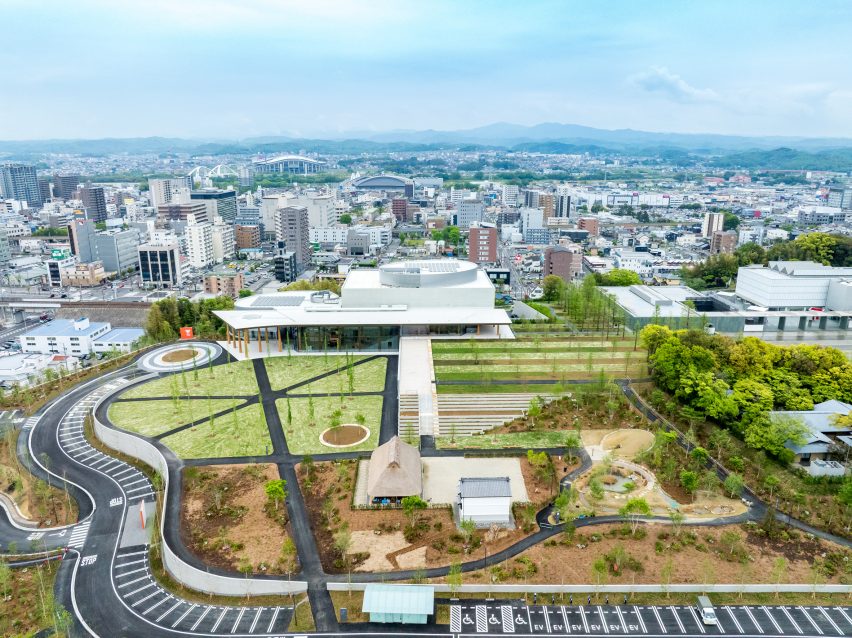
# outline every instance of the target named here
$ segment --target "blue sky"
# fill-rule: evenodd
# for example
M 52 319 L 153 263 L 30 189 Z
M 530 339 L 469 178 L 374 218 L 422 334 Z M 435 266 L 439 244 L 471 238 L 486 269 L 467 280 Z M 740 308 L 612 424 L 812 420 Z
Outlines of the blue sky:
M 335 0 L 0 0 L 4 42 L 0 47 L 0 139 L 115 137 L 152 135 L 238 138 L 266 134 L 327 135 L 335 132 L 467 128 L 502 121 L 524 124 L 562 122 L 609 128 L 758 135 L 852 136 L 852 2 L 829 0 L 814 2 L 778 0 L 632 1 L 372 0 L 357 3 Z

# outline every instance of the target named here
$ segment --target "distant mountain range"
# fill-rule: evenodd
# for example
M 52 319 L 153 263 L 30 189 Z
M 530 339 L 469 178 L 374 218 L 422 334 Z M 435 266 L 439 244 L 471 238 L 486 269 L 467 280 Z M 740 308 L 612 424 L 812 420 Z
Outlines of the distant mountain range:
M 662 133 L 627 129 L 609 130 L 571 124 L 549 123 L 527 126 L 508 123 L 495 123 L 482 127 L 451 131 L 428 130 L 360 131 L 322 135 L 312 138 L 277 136 L 252 137 L 239 140 L 170 138 L 160 137 L 71 140 L 64 139 L 21 141 L 0 141 L 0 157 L 34 160 L 46 152 L 99 155 L 126 153 L 187 153 L 201 155 L 243 154 L 310 151 L 321 153 L 350 153 L 396 151 L 418 151 L 443 149 L 480 150 L 496 149 L 550 153 L 590 153 L 596 155 L 619 153 L 658 155 L 676 160 L 711 156 L 725 164 L 735 156 L 750 165 L 761 165 L 764 155 L 785 151 L 778 156 L 785 165 L 775 166 L 768 162 L 767 168 L 821 168 L 828 156 L 832 167 L 839 165 L 839 171 L 852 169 L 846 160 L 852 158 L 852 138 L 754 137 L 708 134 Z

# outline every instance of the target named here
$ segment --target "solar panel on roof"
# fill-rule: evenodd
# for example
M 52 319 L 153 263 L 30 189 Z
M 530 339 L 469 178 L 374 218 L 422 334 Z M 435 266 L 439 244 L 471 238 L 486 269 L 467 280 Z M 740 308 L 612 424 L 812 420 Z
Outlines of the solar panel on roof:
M 257 297 L 251 307 L 293 307 L 301 305 L 305 299 L 299 296 L 284 296 L 262 295 Z

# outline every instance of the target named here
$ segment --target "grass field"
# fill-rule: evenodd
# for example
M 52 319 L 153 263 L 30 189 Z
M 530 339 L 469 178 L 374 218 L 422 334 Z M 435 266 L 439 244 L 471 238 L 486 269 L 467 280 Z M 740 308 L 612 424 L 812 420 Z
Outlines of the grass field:
M 338 366 L 345 377 L 345 368 L 348 362 L 346 357 L 341 355 L 319 355 L 300 355 L 273 357 L 265 359 L 267 373 L 273 390 L 279 390 L 307 380 L 327 372 L 337 372 Z M 337 392 L 338 381 L 334 379 L 332 392 Z M 349 361 L 359 361 L 365 357 L 350 357 Z M 297 391 L 302 392 L 300 387 Z
M 179 426 L 204 418 L 223 410 L 231 408 L 242 403 L 243 399 L 213 399 L 177 400 L 166 399 L 162 400 L 115 402 L 109 408 L 108 415 L 113 424 L 122 429 L 146 436 L 155 436 Z
M 167 446 L 178 456 L 184 458 L 197 458 L 263 455 L 273 451 L 266 422 L 259 404 L 255 404 L 218 418 L 213 423 L 209 421 L 197 426 L 163 438 L 162 443 Z
M 158 378 L 134 387 L 121 395 L 122 398 L 172 397 L 176 386 L 178 395 L 189 395 L 202 396 L 206 395 L 221 396 L 233 395 L 238 396 L 257 395 L 258 388 L 251 361 L 244 361 L 209 367 L 198 367 L 197 374 L 189 367 L 184 371 Z
M 387 358 L 380 358 L 353 367 L 353 392 L 383 392 L 385 385 L 385 378 L 387 366 Z M 342 367 L 339 373 L 318 380 L 297 388 L 292 392 L 300 394 L 336 394 L 349 392 L 349 380 L 346 368 Z
M 314 413 L 314 425 L 311 425 L 310 412 L 310 400 L 306 398 L 293 398 L 289 399 L 291 419 L 287 417 L 287 399 L 279 399 L 276 403 L 290 452 L 297 454 L 308 454 L 341 451 L 341 448 L 332 448 L 321 443 L 319 439 L 321 433 L 331 425 L 332 415 L 337 409 L 341 410 L 340 424 L 356 423 L 356 415 L 364 415 L 366 427 L 370 429 L 370 437 L 359 445 L 345 448 L 345 451 L 354 451 L 373 450 L 377 445 L 380 431 L 383 400 L 382 396 L 366 396 L 344 397 L 342 404 L 338 397 L 313 397 Z

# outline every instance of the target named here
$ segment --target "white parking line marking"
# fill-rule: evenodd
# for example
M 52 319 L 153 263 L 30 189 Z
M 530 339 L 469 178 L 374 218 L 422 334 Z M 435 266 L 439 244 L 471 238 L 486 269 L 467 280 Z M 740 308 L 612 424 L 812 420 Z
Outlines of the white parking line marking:
M 642 631 L 642 633 L 648 633 L 647 629 L 638 607 L 634 605 L 633 608 L 636 615 Z
M 686 632 L 683 624 L 677 613 L 676 608 L 673 606 L 669 608 L 673 615 L 679 627 L 682 634 L 685 634 Z
M 227 613 L 229 609 L 230 608 L 223 608 L 223 610 L 212 628 L 211 627 L 210 633 L 215 633 L 219 625 Z
M 563 605 L 561 608 L 561 613 L 563 618 L 564 626 L 567 635 L 568 634 L 572 633 L 565 606 Z M 513 630 L 514 632 L 514 627 Z
M 130 565 L 142 563 L 146 563 L 148 561 L 145 559 L 140 559 L 132 561 L 115 565 L 116 568 L 125 567 Z
M 258 609 L 253 621 L 248 631 L 249 633 L 253 633 L 263 610 L 262 606 Z
M 622 628 L 623 633 L 628 633 L 628 629 L 622 613 L 620 607 L 616 606 L 615 610 L 620 620 Z
M 850 625 L 852 625 L 852 620 L 840 606 L 834 608 L 842 615 Z
M 122 578 L 136 573 L 143 572 L 147 572 L 147 567 L 144 567 L 125 572 L 117 573 L 113 576 L 116 578 Z
M 772 615 L 769 611 L 766 606 L 759 607 L 763 610 L 766 615 L 770 620 L 775 628 L 780 634 L 784 633 Z
M 782 606 L 780 608 L 787 617 L 793 626 L 798 632 L 800 634 L 804 633 L 800 627 L 789 612 L 786 607 Z
M 724 607 L 734 624 L 737 628 L 740 633 L 744 633 L 743 629 L 730 607 Z
M 279 607 L 276 607 L 273 614 L 268 626 L 266 633 L 271 633 L 275 622 L 279 613 L 280 609 Z
M 161 614 L 156 620 L 158 623 L 166 616 L 179 606 L 181 605 L 183 601 L 179 600 L 173 605 L 173 606 L 166 611 Z
M 124 595 L 124 598 L 127 598 L 133 595 L 150 587 L 152 587 L 156 585 L 152 582 Z
M 657 621 L 661 628 L 661 630 L 664 634 L 668 633 L 666 628 L 662 620 L 658 610 L 656 606 L 652 607 L 651 608 L 653 612 L 656 617 Z
M 841 636 L 844 635 L 842 631 L 834 621 L 827 613 L 824 608 L 820 607 L 819 606 L 819 610 L 823 615 Z
M 457 605 L 452 605 L 450 608 L 450 629 L 451 633 L 462 633 L 461 616 L 461 608 Z M 268 634 L 271 630 L 271 623 L 267 632 Z
M 549 620 L 547 612 L 547 606 L 545 605 L 543 606 L 542 607 L 542 611 L 544 618 L 547 633 L 551 633 L 551 629 Z
M 195 622 L 191 628 L 190 631 L 194 632 L 195 630 L 202 621 L 210 611 L 214 607 L 207 606 L 200 616 Z
M 152 606 L 143 612 L 143 615 L 146 615 L 153 610 L 168 600 L 169 600 L 173 597 L 169 594 L 168 594 Z
M 133 471 L 135 468 L 131 467 L 127 467 L 127 468 L 123 470 L 112 475 L 114 477 L 118 477 L 129 472 Z
M 763 629 L 757 622 L 750 610 L 747 606 L 742 608 L 746 613 L 758 631 L 762 634 L 764 633 Z
M 192 604 L 172 625 L 173 628 L 177 626 L 190 612 L 198 606 L 197 604 Z
M 117 585 L 117 588 L 123 588 L 135 583 L 146 579 L 148 577 L 144 576 L 131 581 L 129 581 L 120 585 Z
M 146 554 L 148 553 L 147 550 L 139 550 L 141 551 L 137 551 L 120 554 L 115 557 L 117 558 L 122 558 Z
M 131 607 L 135 607 L 141 604 L 147 600 L 160 593 L 162 593 L 162 591 L 158 589 L 158 590 L 146 596 L 135 603 L 132 604 Z
M 597 607 L 604 631 L 607 635 L 609 632 L 609 628 L 606 620 L 603 614 L 602 608 L 599 606 Z
M 238 625 L 246 610 L 246 608 L 241 608 L 231 630 L 231 634 L 235 633 Z
M 587 634 L 589 634 L 589 626 L 587 620 L 585 611 L 583 606 L 580 606 L 579 608 L 581 615 L 586 635 Z
M 142 477 L 144 478 L 137 479 L 129 482 L 123 482 L 121 483 L 123 487 L 127 487 L 141 482 L 147 481 L 147 478 Z
M 141 491 L 142 490 L 146 490 L 151 489 L 147 486 L 144 486 L 140 487 L 127 490 L 124 491 L 128 494 L 135 492 Z
M 702 634 L 706 633 L 705 629 L 704 629 L 703 624 L 699 619 L 695 611 L 694 607 L 690 606 L 688 608 L 692 616 L 700 630 Z
M 515 629 L 513 615 L 513 608 L 509 605 L 500 605 L 501 615 L 501 624 L 503 633 L 514 633 Z M 459 619 L 459 632 L 461 631 L 460 624 L 460 616 Z

